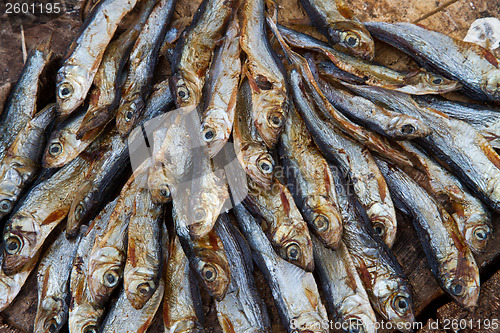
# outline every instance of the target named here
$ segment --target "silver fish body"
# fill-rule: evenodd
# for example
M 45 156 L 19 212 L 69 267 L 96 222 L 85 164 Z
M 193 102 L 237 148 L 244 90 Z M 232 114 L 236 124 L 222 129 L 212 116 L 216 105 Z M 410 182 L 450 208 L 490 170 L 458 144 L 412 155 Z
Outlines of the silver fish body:
M 228 257 L 229 266 L 231 270 L 231 282 L 228 291 L 223 300 L 216 302 L 217 315 L 224 332 L 246 332 L 251 331 L 256 333 L 270 332 L 270 320 L 264 302 L 258 293 L 252 273 L 252 262 L 245 261 L 251 259 L 250 248 L 247 246 L 243 248 L 245 244 L 241 234 L 234 228 L 226 214 L 217 225 L 216 231 L 221 238 L 227 253 Z M 246 256 L 243 251 L 248 252 Z
M 121 292 L 120 296 L 111 309 L 102 325 L 101 332 L 105 333 L 145 333 L 151 324 L 160 305 L 163 298 L 164 288 L 164 280 L 161 278 L 157 289 L 142 308 L 138 310 L 134 308 L 129 301 L 125 292 Z
M 174 11 L 176 0 L 160 0 L 156 4 L 144 25 L 136 41 L 130 54 L 127 77 L 121 89 L 121 97 L 116 116 L 116 121 L 117 127 L 123 137 L 126 137 L 136 125 L 139 118 L 142 116 L 147 99 L 151 92 L 151 85 L 154 71 L 158 58 L 159 50 L 166 33 L 168 24 Z
M 405 52 L 422 64 L 434 70 L 451 79 L 459 81 L 464 86 L 464 91 L 471 95 L 474 99 L 496 101 L 500 101 L 500 70 L 497 58 L 488 50 L 475 43 L 467 42 L 455 39 L 442 33 L 430 30 L 418 25 L 404 22 L 397 23 L 373 22 L 365 22 L 365 25 L 373 35 L 387 43 L 392 45 Z
M 58 237 L 43 256 L 38 267 L 37 277 L 38 303 L 34 326 L 35 332 L 47 332 L 54 333 L 59 331 L 66 322 L 69 310 L 69 305 L 66 298 L 69 294 L 69 278 L 80 240 L 80 237 L 69 241 L 62 232 Z
M 324 34 L 333 45 L 343 52 L 363 58 L 371 60 L 374 56 L 375 48 L 374 42 L 368 31 L 358 19 L 354 15 L 349 8 L 349 3 L 343 0 L 337 0 L 333 1 L 327 0 L 300 0 L 301 3 L 312 22 L 320 32 Z
M 94 303 L 92 299 L 87 282 L 88 270 L 88 263 L 90 252 L 98 234 L 102 234 L 106 228 L 110 217 L 114 210 L 118 199 L 107 204 L 106 206 L 93 221 L 82 237 L 77 250 L 70 276 L 70 286 L 71 298 L 69 310 L 68 323 L 70 332 L 76 332 L 80 333 L 96 331 L 104 315 L 105 309 Z
M 333 250 L 325 247 L 317 238 L 312 236 L 316 263 L 316 268 L 326 301 L 331 313 L 335 314 L 336 322 L 340 322 L 345 331 L 350 332 L 357 330 L 360 332 L 370 333 L 375 333 L 377 320 L 364 287 L 355 267 L 351 257 L 345 245 L 341 242 L 337 250 Z
M 51 58 L 52 53 L 49 48 L 50 40 L 41 43 L 37 48 L 30 52 L 22 71 L 16 84 L 12 89 L 9 97 L 0 118 L 0 159 L 3 157 L 7 149 L 11 146 L 17 135 L 33 117 L 37 110 L 37 97 L 39 90 L 39 85 L 41 74 Z
M 386 178 L 392 192 L 398 200 L 410 213 L 413 217 L 412 221 L 421 242 L 432 272 L 443 289 L 449 293 L 459 304 L 467 308 L 472 308 L 477 304 L 480 285 L 478 268 L 470 250 L 465 244 L 452 218 L 429 195 L 405 174 L 398 169 L 380 160 L 376 161 Z
M 210 157 L 214 157 L 222 148 L 229 138 L 231 134 L 234 122 L 237 92 L 240 78 L 241 68 L 239 34 L 239 27 L 237 18 L 233 18 L 224 37 L 224 41 L 214 55 L 206 84 L 206 94 L 204 106 L 202 114 L 202 123 L 201 127 L 202 137 L 208 148 Z
M 338 198 L 344 220 L 344 227 L 343 240 L 355 265 L 373 307 L 384 319 L 396 324 L 404 325 L 413 322 L 415 319 L 411 289 L 406 277 L 393 254 L 380 238 L 376 236 L 370 227 L 366 216 L 356 199 L 349 194 L 349 189 L 345 187 L 345 180 L 340 172 L 332 164 L 332 172 L 334 176 Z
M 21 194 L 32 182 L 40 166 L 40 161 L 41 155 L 45 142 L 45 131 L 55 116 L 55 105 L 51 104 L 34 116 L 21 131 L 6 152 L 5 156 L 0 161 L 0 219 L 10 213 Z
M 98 3 L 93 9 L 90 15 L 86 18 L 84 23 L 78 34 L 75 38 L 62 65 L 57 74 L 56 98 L 57 108 L 59 112 L 62 116 L 67 116 L 75 110 L 82 104 L 90 88 L 107 46 L 111 40 L 118 25 L 122 18 L 135 7 L 137 0 L 106 0 Z
M 326 310 L 321 301 L 317 286 L 312 273 L 305 271 L 281 258 L 277 255 L 255 219 L 250 214 L 242 205 L 237 205 L 234 209 L 241 229 L 252 250 L 254 259 L 269 285 L 282 322 L 289 332 L 329 332 L 329 328 L 323 324 L 328 320 Z
M 175 239 L 171 242 L 169 251 L 170 255 L 166 263 L 165 278 L 166 281 L 163 304 L 163 320 L 165 329 L 165 333 L 181 333 L 186 332 L 200 333 L 204 331 L 202 324 L 204 317 L 198 286 L 189 266 L 189 261 L 185 254 L 177 236 Z
M 307 127 L 319 149 L 331 161 L 335 161 L 342 171 L 352 182 L 356 196 L 366 211 L 375 230 L 390 247 L 394 242 L 397 229 L 397 222 L 394 207 L 384 179 L 377 167 L 370 151 L 358 143 L 344 135 L 328 122 L 320 118 L 314 109 L 314 104 L 304 95 L 299 86 L 292 80 L 292 87 L 297 107 L 303 117 Z
M 431 152 L 433 156 L 448 166 L 450 170 L 466 184 L 474 194 L 484 201 L 493 209 L 500 210 L 500 157 L 483 136 L 470 125 L 462 121 L 448 117 L 432 109 L 421 107 L 407 95 L 374 87 L 346 85 L 352 90 L 378 103 L 384 103 L 396 111 L 416 117 L 426 122 L 433 130 L 432 134 L 424 138 L 419 139 L 424 147 Z

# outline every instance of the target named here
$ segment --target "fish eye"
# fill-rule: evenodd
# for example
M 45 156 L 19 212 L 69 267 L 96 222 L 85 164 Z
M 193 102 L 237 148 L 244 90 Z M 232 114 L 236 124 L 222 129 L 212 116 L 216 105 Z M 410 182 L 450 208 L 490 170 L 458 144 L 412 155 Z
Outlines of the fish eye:
M 375 232 L 379 237 L 383 237 L 385 234 L 385 227 L 382 223 L 378 222 L 376 222 L 375 224 L 374 222 L 373 228 Z
M 180 98 L 184 101 L 188 100 L 189 96 L 189 90 L 184 86 L 179 86 L 178 89 L 177 93 Z
M 490 231 L 488 227 L 479 227 L 475 229 L 473 233 L 477 240 L 483 241 L 486 240 Z
M 432 76 L 431 75 L 430 80 L 433 84 L 438 85 L 443 83 L 443 79 L 440 77 L 436 76 Z
M 134 114 L 133 111 L 129 110 L 128 110 L 125 115 L 125 119 L 127 122 L 131 120 L 132 120 Z
M 265 174 L 268 174 L 272 173 L 273 169 L 273 162 L 269 161 L 267 157 L 268 156 L 264 156 L 259 159 L 258 158 L 257 164 L 258 168 Z
M 320 232 L 326 231 L 328 227 L 329 223 L 328 219 L 323 215 L 319 215 L 314 219 L 313 223 L 316 229 Z
M 142 283 L 137 286 L 137 290 L 138 290 L 140 294 L 144 295 L 148 295 L 151 291 L 152 288 L 151 287 L 148 282 L 143 282 L 145 283 Z
M 201 222 L 206 219 L 207 215 L 206 211 L 204 208 L 200 207 L 196 209 L 193 216 L 195 222 Z
M 345 44 L 350 47 L 355 47 L 359 45 L 360 39 L 357 35 L 351 32 L 345 34 L 344 41 Z
M 18 236 L 14 235 L 6 239 L 5 244 L 5 249 L 6 253 L 10 255 L 14 255 L 18 253 L 21 249 L 22 245 L 22 241 Z
M 356 318 L 350 318 L 348 322 L 348 332 L 351 333 L 361 333 L 365 331 L 363 325 L 363 324 L 360 319 Z
M 413 125 L 409 124 L 404 124 L 401 129 L 401 133 L 405 135 L 410 135 L 414 133 L 416 129 L 415 128 Z
M 205 129 L 203 133 L 203 138 L 205 142 L 210 142 L 216 137 L 216 133 L 215 130 L 209 127 Z
M 296 261 L 300 259 L 300 256 L 301 252 L 300 247 L 295 243 L 293 243 L 287 247 L 286 250 L 287 258 L 290 260 Z
M 457 281 L 455 281 L 450 284 L 449 289 L 450 293 L 455 296 L 461 296 L 464 294 L 465 290 L 465 289 L 461 283 Z
M 3 199 L 0 203 L 0 212 L 7 213 L 10 211 L 12 205 L 12 201 L 8 199 Z
M 278 112 L 274 112 L 270 114 L 268 118 L 268 123 L 273 127 L 278 128 L 282 126 L 284 122 L 284 117 L 282 113 Z
M 55 142 L 50 145 L 49 150 L 50 155 L 55 156 L 57 156 L 61 154 L 63 150 L 63 146 L 59 142 Z
M 46 322 L 45 326 L 47 330 L 51 333 L 53 333 L 57 332 L 58 328 L 58 324 L 56 320 L 56 319 L 53 318 Z
M 393 307 L 398 313 L 403 314 L 407 312 L 409 308 L 409 302 L 407 298 L 408 297 L 400 296 L 398 297 L 396 297 L 393 304 Z
M 85 212 L 85 205 L 83 203 L 79 203 L 76 208 L 75 210 L 75 214 L 74 215 L 76 220 L 80 220 L 83 216 Z
M 205 264 L 202 269 L 202 275 L 205 280 L 209 282 L 213 282 L 217 277 L 217 271 L 213 265 L 209 264 Z
M 83 328 L 83 333 L 97 333 L 97 327 L 95 325 L 91 324 Z
M 71 97 L 74 91 L 73 87 L 70 83 L 66 82 L 67 83 L 64 83 L 59 86 L 58 93 L 59 98 L 64 99 Z
M 160 194 L 166 198 L 170 197 L 170 191 L 167 189 L 161 189 L 160 192 Z
M 116 271 L 112 270 L 109 270 L 109 271 L 105 273 L 103 277 L 104 281 L 103 285 L 110 288 L 116 286 L 119 280 L 119 275 Z

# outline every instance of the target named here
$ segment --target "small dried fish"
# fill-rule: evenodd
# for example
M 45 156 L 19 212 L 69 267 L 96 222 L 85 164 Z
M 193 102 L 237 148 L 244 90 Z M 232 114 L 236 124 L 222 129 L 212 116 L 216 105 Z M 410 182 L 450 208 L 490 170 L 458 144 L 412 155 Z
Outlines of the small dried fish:
M 293 107 L 286 121 L 279 147 L 286 177 L 291 192 L 297 205 L 301 211 L 304 218 L 310 227 L 327 246 L 337 248 L 341 238 L 342 230 L 342 219 L 338 207 L 332 176 L 327 162 L 315 144 L 310 135 L 303 120 L 294 107 Z
M 224 38 L 224 42 L 219 48 L 214 55 L 208 75 L 208 79 L 205 85 L 206 93 L 203 111 L 201 116 L 202 120 L 201 131 L 203 140 L 207 144 L 209 152 L 211 158 L 215 156 L 222 148 L 230 137 L 233 126 L 235 114 L 236 100 L 241 70 L 239 28 L 238 21 L 235 16 L 230 23 Z
M 240 40 L 241 46 L 247 57 L 243 73 L 247 76 L 251 91 L 251 111 L 253 123 L 266 145 L 270 148 L 274 147 L 283 128 L 290 106 L 285 71 L 279 59 L 271 46 L 267 35 L 265 13 L 265 0 L 248 0 L 243 5 L 242 12 L 243 20 Z
M 292 81 L 292 88 L 298 109 L 303 117 L 306 125 L 318 147 L 330 161 L 335 161 L 344 175 L 348 176 L 353 184 L 354 192 L 368 215 L 375 231 L 389 247 L 393 245 L 397 229 L 397 222 L 394 207 L 384 179 L 377 167 L 371 153 L 363 146 L 344 135 L 329 122 L 319 117 L 318 112 L 315 112 L 315 105 L 296 83 L 296 77 Z
M 244 202 L 247 208 L 255 214 L 263 218 L 265 222 L 264 231 L 279 255 L 284 259 L 307 271 L 313 271 L 314 267 L 314 262 L 312 250 L 312 245 L 308 228 L 299 211 L 288 188 L 275 179 L 269 191 L 264 190 L 251 180 L 248 181 L 248 185 L 249 193 Z
M 104 129 L 106 124 L 99 126 L 88 132 L 80 139 L 77 138 L 77 132 L 82 123 L 85 113 L 83 112 L 79 112 L 73 114 L 56 126 L 55 130 L 52 131 L 47 143 L 42 162 L 43 168 L 56 168 L 61 167 L 69 163 L 88 147 L 99 135 Z
M 144 333 L 148 330 L 161 303 L 163 297 L 165 281 L 161 277 L 158 287 L 154 293 L 144 306 L 139 310 L 135 309 L 129 301 L 125 292 L 122 291 L 118 299 L 114 304 L 103 323 L 100 332 L 105 333 Z
M 203 87 L 205 80 L 206 71 L 208 70 L 216 44 L 224 34 L 224 29 L 234 9 L 238 4 L 239 0 L 203 0 L 193 18 L 191 25 L 184 30 L 179 39 L 173 52 L 171 65 L 172 71 L 171 84 L 172 94 L 175 98 L 177 108 L 184 107 L 196 107 L 201 100 Z
M 150 299 L 158 288 L 162 273 L 161 269 L 162 261 L 162 239 L 163 207 L 153 202 L 149 189 L 145 188 L 139 190 L 133 203 L 132 212 L 128 226 L 127 256 L 123 275 L 124 277 L 124 291 L 131 306 L 137 310 L 142 309 Z M 163 235 L 166 239 L 168 243 L 168 236 Z
M 345 245 L 341 242 L 337 250 L 334 251 L 325 247 L 316 237 L 312 236 L 316 267 L 326 301 L 331 313 L 334 313 L 336 322 L 340 322 L 345 331 L 350 332 L 356 332 L 375 333 L 377 320 L 364 287 L 355 267 L 351 257 Z
M 158 0 L 146 0 L 142 6 L 141 11 L 134 24 L 133 24 L 115 40 L 108 45 L 93 81 L 93 87 L 89 94 L 89 107 L 77 132 L 77 139 L 81 139 L 87 132 L 111 121 L 116 114 L 116 108 L 120 100 L 121 92 L 121 77 L 130 52 L 139 34 L 155 5 Z
M 463 239 L 450 215 L 442 208 L 421 188 L 400 170 L 380 160 L 376 160 L 378 165 L 386 178 L 392 192 L 401 204 L 413 217 L 412 221 L 423 247 L 432 272 L 443 289 L 449 293 L 460 305 L 466 308 L 472 308 L 477 304 L 480 285 L 478 268 L 470 250 L 465 244 Z
M 218 300 L 222 300 L 227 292 L 230 283 L 231 273 L 222 241 L 214 229 L 206 235 L 198 239 L 192 238 L 189 232 L 187 221 L 183 218 L 186 214 L 179 214 L 178 211 L 183 211 L 184 207 L 176 205 L 175 200 L 172 212 L 175 229 L 188 260 L 191 268 L 198 278 L 202 285 L 210 295 Z
M 326 310 L 321 301 L 317 286 L 312 273 L 305 271 L 283 259 L 275 253 L 270 243 L 256 221 L 241 204 L 235 207 L 234 211 L 242 231 L 252 250 L 254 259 L 269 285 L 282 322 L 289 332 L 295 331 L 302 333 L 329 332 L 329 328 L 324 325 L 328 320 Z
M 440 73 L 444 76 L 460 82 L 463 86 L 463 90 L 477 100 L 500 101 L 500 70 L 497 58 L 488 50 L 477 44 L 459 40 L 438 32 L 427 29 L 419 25 L 403 22 L 393 24 L 382 22 L 365 22 L 366 27 L 373 35 L 387 43 L 392 45 L 413 57 L 421 64 Z
M 93 302 L 98 306 L 104 306 L 110 295 L 117 287 L 123 276 L 123 269 L 125 264 L 127 235 L 128 226 L 131 219 L 140 217 L 133 214 L 134 203 L 141 190 L 146 188 L 148 160 L 141 167 L 134 172 L 122 189 L 116 206 L 111 216 L 103 233 L 97 235 L 89 256 L 88 263 L 88 271 L 87 282 Z
M 252 113 L 251 90 L 247 79 L 241 83 L 237 97 L 236 116 L 234 125 L 233 138 L 235 150 L 238 160 L 245 171 L 256 183 L 266 189 L 270 189 L 273 176 L 274 160 L 269 150 L 260 136 L 257 132 L 252 120 L 251 111 Z
M 394 255 L 374 233 L 370 227 L 366 216 L 356 199 L 349 195 L 349 190 L 344 187 L 345 181 L 335 166 L 332 166 L 332 172 L 335 180 L 338 199 L 344 220 L 344 227 L 343 240 L 349 252 L 360 277 L 364 285 L 373 308 L 386 320 L 396 324 L 402 324 L 402 326 L 415 320 L 411 290 L 408 281 Z
M 165 328 L 165 333 L 185 332 L 200 333 L 204 331 L 202 324 L 204 318 L 202 305 L 197 283 L 194 279 L 189 266 L 189 262 L 177 237 L 170 243 L 170 256 L 166 264 L 165 279 L 166 281 L 163 304 L 163 320 Z
M 227 293 L 223 300 L 216 302 L 216 306 L 218 319 L 224 332 L 239 332 L 241 333 L 250 331 L 263 333 L 271 331 L 271 326 L 265 303 L 258 293 L 252 273 L 252 262 L 250 249 L 241 235 L 231 224 L 226 214 L 219 220 L 216 231 L 220 237 L 225 247 L 231 271 L 231 282 Z
M 344 54 L 333 49 L 324 43 L 308 35 L 293 30 L 280 25 L 278 28 L 283 37 L 292 47 L 303 48 L 320 52 L 324 55 L 337 67 L 341 70 L 361 78 L 363 83 L 412 94 L 438 94 L 456 90 L 461 86 L 456 82 L 430 72 L 420 71 L 410 73 L 398 72 L 387 67 L 375 64 Z M 329 67 L 322 66 L 323 75 L 328 74 Z
M 168 24 L 174 11 L 176 0 L 158 0 L 136 40 L 128 60 L 128 73 L 121 89 L 121 97 L 116 116 L 116 122 L 117 128 L 123 137 L 128 136 L 143 113 L 146 101 L 150 94 L 154 70 L 158 59 L 159 50 L 166 33 Z
M 0 161 L 0 219 L 10 213 L 22 193 L 32 182 L 40 166 L 39 162 L 45 142 L 45 130 L 55 117 L 55 104 L 50 104 L 36 115 L 26 125 L 21 131 L 6 152 L 5 156 Z
M 83 102 L 90 88 L 105 51 L 115 32 L 121 19 L 136 6 L 137 0 L 104 0 L 95 5 L 90 14 L 86 18 L 82 27 L 70 46 L 63 64 L 57 74 L 57 92 L 56 96 L 57 104 L 57 108 L 61 116 L 67 116 L 78 108 Z
M 12 89 L 9 97 L 0 118 L 0 160 L 5 155 L 6 151 L 11 145 L 18 134 L 32 118 L 35 114 L 37 110 L 37 97 L 39 90 L 40 76 L 50 60 L 52 53 L 50 50 L 50 40 L 42 42 L 31 52 L 27 59 L 22 71 L 16 84 Z
M 59 331 L 66 322 L 69 310 L 69 305 L 67 302 L 67 297 L 69 293 L 69 277 L 81 237 L 69 241 L 62 231 L 55 241 L 51 245 L 47 252 L 43 254 L 42 259 L 38 267 L 37 277 L 38 305 L 35 319 L 34 328 L 35 332 L 47 332 L 54 333 Z
M 83 236 L 78 247 L 70 276 L 70 286 L 71 298 L 69 312 L 68 324 L 70 332 L 85 333 L 97 332 L 99 324 L 104 313 L 105 309 L 99 306 L 93 302 L 87 282 L 88 270 L 88 263 L 90 252 L 98 234 L 102 234 L 105 230 L 110 217 L 116 206 L 118 199 L 107 204 L 106 206 L 93 221 Z
M 87 156 L 77 158 L 56 173 L 51 177 L 32 188 L 21 203 L 16 211 L 7 222 L 3 236 L 4 244 L 4 259 L 2 267 L 7 274 L 12 274 L 21 270 L 30 259 L 34 258 L 41 248 L 46 238 L 51 232 L 68 214 L 72 200 L 76 194 L 77 185 L 86 178 L 92 165 Z
M 333 45 L 341 51 L 355 56 L 370 60 L 373 59 L 375 48 L 374 42 L 369 32 L 359 20 L 354 15 L 349 8 L 350 3 L 344 0 L 337 0 L 333 1 L 327 0 L 300 0 L 301 3 L 312 22 L 320 32 L 324 34 Z

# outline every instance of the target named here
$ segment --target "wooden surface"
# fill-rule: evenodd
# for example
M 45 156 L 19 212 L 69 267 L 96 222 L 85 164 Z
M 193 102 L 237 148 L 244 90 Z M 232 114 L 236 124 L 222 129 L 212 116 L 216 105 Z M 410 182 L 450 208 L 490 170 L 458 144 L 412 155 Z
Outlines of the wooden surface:
M 482 287 L 478 309 L 470 312 L 461 309 L 442 293 L 431 274 L 413 229 L 408 221 L 401 219 L 396 242 L 393 249 L 409 278 L 414 290 L 414 300 L 418 315 L 417 320 L 426 324 L 442 322 L 446 319 L 500 319 L 500 271 L 498 273 L 500 245 L 499 217 L 496 215 L 494 236 L 486 253 L 476 257 L 481 270 Z M 472 22 L 479 17 L 497 16 L 500 11 L 500 0 L 437 1 L 433 0 L 354 0 L 351 7 L 361 20 L 400 21 L 416 22 L 458 38 L 463 38 Z M 79 27 L 79 0 L 64 0 L 66 14 L 55 17 L 12 17 L 3 13 L 3 1 L 0 7 L 0 86 L 8 82 L 15 82 L 23 63 L 21 29 L 22 24 L 28 50 L 43 39 L 52 35 L 52 46 L 57 56 L 62 56 Z M 11 306 L 0 314 L 0 332 L 31 332 L 37 303 L 35 276 L 33 273 L 20 294 Z M 311 31 L 305 13 L 297 0 L 280 0 L 280 21 L 287 24 L 295 24 L 307 31 Z M 409 58 L 386 46 L 377 45 L 376 60 L 397 69 L 406 69 L 416 66 Z M 273 332 L 284 332 L 268 289 L 262 276 L 256 271 L 257 285 L 262 287 L 260 291 L 268 307 L 273 323 Z M 192 15 L 199 4 L 199 0 L 191 1 L 179 0 L 173 20 L 179 22 Z M 209 331 L 220 332 L 215 313 L 215 306 L 206 295 L 204 296 Z M 162 327 L 159 317 L 148 331 L 152 332 L 162 332 Z M 500 330 L 480 330 L 477 327 L 460 332 L 500 332 Z M 446 332 L 443 330 L 434 330 L 425 327 L 419 332 Z M 0 88 L 0 101 L 3 95 Z

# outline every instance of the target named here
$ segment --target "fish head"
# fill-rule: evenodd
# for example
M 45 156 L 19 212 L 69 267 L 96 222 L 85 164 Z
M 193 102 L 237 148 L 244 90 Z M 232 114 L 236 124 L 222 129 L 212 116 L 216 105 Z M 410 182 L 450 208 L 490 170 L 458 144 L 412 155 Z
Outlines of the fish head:
M 483 91 L 491 100 L 496 101 L 500 101 L 500 69 L 495 68 L 487 73 L 485 82 L 482 88 Z
M 189 198 L 191 202 L 190 206 L 192 209 L 190 210 L 188 223 L 191 235 L 196 238 L 203 237 L 211 231 L 223 208 L 225 203 L 229 198 L 229 193 L 227 184 L 223 178 L 217 176 L 216 173 L 211 173 L 200 176 L 203 177 L 209 177 L 213 180 L 201 187 L 195 186 L 191 186 L 191 193 Z
M 21 187 L 23 182 L 23 177 L 16 168 L 6 167 L 8 166 L 2 166 L 0 169 L 0 219 L 7 215 L 12 211 L 21 191 Z
M 341 21 L 339 22 L 331 23 L 327 31 L 330 42 L 334 44 L 336 48 L 348 54 L 368 60 L 372 60 L 374 56 L 375 48 L 374 42 L 370 34 L 362 24 L 352 21 Z
M 159 272 L 154 270 L 143 267 L 136 267 L 129 270 L 126 269 L 124 276 L 124 289 L 130 304 L 137 310 L 141 309 L 147 302 L 158 288 Z
M 104 312 L 104 308 L 95 307 L 88 303 L 83 303 L 76 306 L 70 311 L 70 313 L 68 320 L 69 331 L 72 332 L 93 333 L 97 333 L 99 329 L 99 321 Z
M 312 242 L 306 224 L 304 229 L 299 227 L 296 222 L 286 223 L 285 221 L 284 225 L 290 225 L 290 227 L 277 230 L 271 235 L 271 241 L 276 248 L 279 255 L 284 259 L 296 265 L 309 272 L 314 271 L 314 263 Z
M 458 81 L 451 80 L 444 77 L 431 72 L 422 71 L 418 71 L 413 74 L 414 75 L 410 74 L 405 80 L 410 85 L 414 85 L 414 88 L 408 87 L 410 89 L 415 89 L 406 92 L 409 93 L 422 94 L 422 92 L 426 92 L 431 93 L 431 92 L 442 93 L 450 92 L 458 89 L 461 87 Z
M 35 222 L 33 218 L 29 216 L 25 216 L 21 214 L 15 214 L 10 220 L 5 230 L 3 237 L 4 249 L 4 257 L 2 267 L 6 274 L 12 274 L 21 270 L 28 262 L 32 258 L 36 255 L 36 252 L 40 246 L 39 242 L 40 228 L 39 224 Z
M 45 297 L 41 302 L 37 311 L 34 325 L 35 329 L 34 332 L 54 333 L 59 331 L 65 323 L 66 321 L 68 310 L 68 306 L 64 300 L 58 297 Z
M 223 299 L 228 289 L 231 280 L 229 265 L 223 251 L 215 251 L 208 249 L 202 249 L 198 254 L 195 261 L 190 264 L 199 278 L 202 284 L 211 296 L 215 298 L 219 301 Z
M 474 253 L 480 253 L 484 251 L 488 243 L 491 238 L 491 234 L 492 230 L 488 224 L 484 223 L 485 219 L 482 217 L 479 221 L 475 222 L 471 219 L 468 220 L 470 227 L 465 229 L 464 237 L 466 240 L 467 244 Z
M 388 134 L 392 137 L 396 139 L 403 139 L 408 140 L 412 139 L 425 137 L 431 134 L 431 131 L 430 127 L 420 120 L 406 115 L 401 114 L 392 118 L 388 125 Z
M 182 73 L 178 72 L 171 76 L 171 91 L 173 96 L 175 96 L 175 103 L 178 108 L 185 107 L 196 107 L 201 99 L 203 82 L 199 78 L 192 74 L 188 73 Z
M 91 295 L 96 304 L 103 305 L 113 291 L 118 285 L 123 276 L 123 267 L 125 256 L 123 252 L 113 247 L 103 247 L 92 253 L 89 259 L 89 267 L 88 284 Z
M 267 150 L 260 144 L 250 144 L 243 148 L 238 154 L 238 159 L 247 173 L 256 184 L 267 190 L 271 189 L 271 184 L 273 177 L 274 165 L 275 163 L 273 157 L 269 153 L 265 152 Z
M 45 168 L 53 168 L 62 167 L 76 157 L 79 153 L 77 148 L 80 142 L 76 139 L 76 135 L 70 134 L 69 135 L 64 131 L 54 133 L 57 134 L 50 138 L 43 156 L 42 161 L 42 166 Z
M 127 96 L 120 104 L 119 109 L 117 113 L 116 122 L 117 128 L 120 133 L 122 137 L 128 136 L 134 127 L 140 117 L 145 106 L 145 102 L 141 95 L 137 93 L 131 96 Z
M 331 199 L 322 195 L 309 195 L 304 202 L 304 214 L 309 223 L 313 228 L 313 229 L 322 241 L 328 246 L 333 248 L 337 248 L 341 239 L 342 231 L 342 218 L 338 209 Z
M 61 68 L 57 76 L 56 97 L 56 107 L 60 115 L 64 117 L 68 115 L 78 108 L 84 101 L 88 91 L 88 88 L 84 82 L 85 78 L 87 77 L 86 72 L 81 66 L 66 66 Z M 73 74 L 64 75 L 67 73 L 70 72 Z
M 66 233 L 68 236 L 75 237 L 79 231 L 79 227 L 88 213 L 88 208 L 90 208 L 92 204 L 98 200 L 98 191 L 94 190 L 93 185 L 91 179 L 83 183 L 79 188 L 75 197 L 72 203 L 68 214 L 66 228 Z
M 449 293 L 458 304 L 465 308 L 470 309 L 476 306 L 479 297 L 480 285 L 478 268 L 469 249 L 466 248 L 462 251 L 458 252 L 458 256 L 445 261 L 439 266 L 439 280 L 444 290 Z
M 265 102 L 260 102 L 254 103 L 254 109 L 265 110 L 258 113 L 259 114 L 253 113 L 257 116 L 254 121 L 254 124 L 260 136 L 264 141 L 267 147 L 274 147 L 284 127 L 288 108 L 286 103 L 270 103 L 269 101 L 273 99 L 277 99 L 281 96 L 276 96 L 276 94 L 263 94 L 266 95 L 270 95 L 263 98 Z
M 374 285 L 372 291 L 375 296 L 376 297 L 382 300 L 379 304 L 374 304 L 378 312 L 379 312 L 390 321 L 394 323 L 402 323 L 404 327 L 404 323 L 414 322 L 415 318 L 413 306 L 413 301 L 411 291 L 405 280 L 401 279 L 388 279 L 383 276 L 380 276 Z
M 201 136 L 203 141 L 208 147 L 210 157 L 215 156 L 222 148 L 227 141 L 231 133 L 232 123 L 228 117 L 228 113 L 221 108 L 214 108 L 209 111 L 208 116 L 204 120 L 201 127 Z

